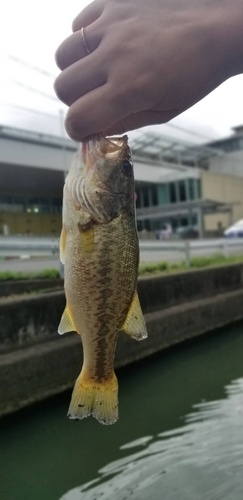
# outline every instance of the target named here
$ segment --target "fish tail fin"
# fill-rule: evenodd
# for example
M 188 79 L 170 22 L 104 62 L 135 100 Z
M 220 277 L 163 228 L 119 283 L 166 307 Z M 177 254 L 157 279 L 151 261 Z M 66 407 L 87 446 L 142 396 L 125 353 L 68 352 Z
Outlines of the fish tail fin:
M 91 415 L 101 423 L 107 425 L 115 423 L 118 418 L 118 382 L 115 373 L 113 372 L 110 378 L 99 382 L 95 381 L 84 373 L 83 369 L 76 382 L 73 391 L 70 406 L 68 412 L 68 417 L 72 419 L 82 419 Z

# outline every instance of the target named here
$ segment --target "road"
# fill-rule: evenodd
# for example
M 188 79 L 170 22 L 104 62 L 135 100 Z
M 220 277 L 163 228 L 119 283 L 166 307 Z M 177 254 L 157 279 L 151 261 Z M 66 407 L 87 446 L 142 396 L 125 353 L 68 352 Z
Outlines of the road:
M 177 262 L 185 259 L 185 242 L 180 241 L 176 242 L 142 241 L 140 244 L 140 263 L 153 263 L 161 261 Z M 8 270 L 14 272 L 20 271 L 25 272 L 37 272 L 45 269 L 52 268 L 59 269 L 60 265 L 58 255 L 39 257 L 4 260 L 0 260 L 0 272 Z M 243 254 L 243 238 L 238 242 L 237 246 L 232 246 L 232 240 L 212 239 L 214 240 L 195 240 L 190 242 L 190 253 L 191 257 L 198 256 L 207 256 L 223 252 L 230 255 L 239 254 Z M 227 249 L 222 246 L 226 244 L 229 245 Z

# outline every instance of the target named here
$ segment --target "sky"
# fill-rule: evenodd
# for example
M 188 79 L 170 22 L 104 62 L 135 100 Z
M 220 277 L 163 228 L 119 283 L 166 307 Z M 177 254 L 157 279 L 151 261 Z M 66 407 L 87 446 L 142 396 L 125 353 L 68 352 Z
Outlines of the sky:
M 0 124 L 7 125 L 59 135 L 65 135 L 63 124 L 66 108 L 55 96 L 53 89 L 53 81 L 59 71 L 55 64 L 54 57 L 55 50 L 64 39 L 71 34 L 71 27 L 72 21 L 84 6 L 90 2 L 83 0 L 70 0 L 66 3 L 55 0 L 43 0 L 39 3 L 32 0 L 8 0 L 0 10 L 0 62 L 1 66 L 0 91 Z M 239 75 L 227 81 L 208 96 L 168 124 L 148 128 L 168 136 L 172 136 L 192 142 L 205 142 L 230 135 L 232 127 L 243 124 L 243 75 Z

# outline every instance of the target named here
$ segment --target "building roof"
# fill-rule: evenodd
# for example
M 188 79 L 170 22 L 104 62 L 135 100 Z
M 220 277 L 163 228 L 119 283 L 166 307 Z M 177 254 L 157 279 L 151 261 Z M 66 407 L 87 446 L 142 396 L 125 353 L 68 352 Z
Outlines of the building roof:
M 130 143 L 134 159 L 138 161 L 156 162 L 161 165 L 164 161 L 168 164 L 176 164 L 191 167 L 207 168 L 211 157 L 222 153 L 209 146 L 202 144 L 194 144 L 153 132 L 144 132 L 136 138 L 132 138 L 131 143 Z
M 140 208 L 136 210 L 136 216 L 137 220 L 156 219 L 162 219 L 171 216 L 187 215 L 190 213 L 197 213 L 200 209 L 204 215 L 210 214 L 223 213 L 231 212 L 233 204 L 234 205 L 238 203 L 227 203 L 219 202 L 214 200 L 202 199 L 203 200 L 188 201 L 179 203 L 154 206 L 149 207 L 145 208 Z
M 153 132 L 140 133 L 138 137 L 130 139 L 130 145 L 133 155 L 135 161 L 149 163 L 160 166 L 164 164 L 172 168 L 176 166 L 180 167 L 197 167 L 206 168 L 210 157 L 217 155 L 217 151 L 213 148 L 203 145 L 194 144 Z M 78 144 L 67 137 L 63 137 L 31 131 L 24 130 L 7 126 L 0 125 L 0 137 L 28 143 L 49 146 L 56 148 L 63 149 L 75 152 L 77 150 Z
M 55 148 L 63 149 L 75 152 L 78 148 L 78 144 L 73 141 L 69 138 L 40 133 L 40 132 L 25 130 L 17 128 L 6 126 L 0 125 L 0 138 L 8 139 L 28 143 L 54 147 Z
M 211 148 L 212 149 L 216 149 L 219 151 L 223 151 L 227 153 L 229 153 L 235 151 L 243 150 L 243 125 L 239 125 L 241 126 L 233 127 L 232 129 L 234 133 L 227 137 L 219 140 L 208 143 L 207 146 Z

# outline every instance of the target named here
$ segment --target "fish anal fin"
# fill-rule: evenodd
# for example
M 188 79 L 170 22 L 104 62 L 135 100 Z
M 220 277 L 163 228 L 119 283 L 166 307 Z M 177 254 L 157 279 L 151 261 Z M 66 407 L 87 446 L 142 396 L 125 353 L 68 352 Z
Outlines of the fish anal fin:
M 96 381 L 84 375 L 84 368 L 76 381 L 74 388 L 68 414 L 69 418 L 74 419 L 82 419 L 91 415 L 101 423 L 107 425 L 115 423 L 118 418 L 118 385 L 115 373 L 113 372 L 109 378 L 105 380 Z
M 66 240 L 66 231 L 65 227 L 63 227 L 61 232 L 60 241 L 60 259 L 62 264 L 64 264 L 65 258 Z
M 75 331 L 76 331 L 75 325 L 74 325 L 69 309 L 67 304 L 66 307 L 63 313 L 58 329 L 58 333 L 61 335 L 68 332 Z
M 129 335 L 136 340 L 140 341 L 147 338 L 147 331 L 145 322 L 143 314 L 141 308 L 138 296 L 137 291 L 135 293 L 125 322 L 121 329 L 123 331 Z

